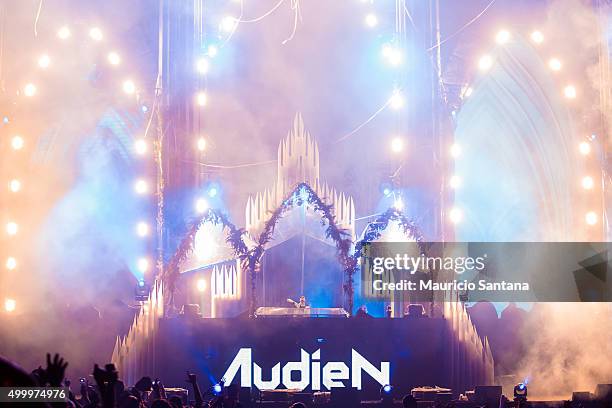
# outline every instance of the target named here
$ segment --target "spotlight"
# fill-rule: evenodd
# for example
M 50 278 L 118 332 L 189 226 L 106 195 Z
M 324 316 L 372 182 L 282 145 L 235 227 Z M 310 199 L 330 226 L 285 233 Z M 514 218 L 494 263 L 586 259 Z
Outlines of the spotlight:
M 576 89 L 573 85 L 569 85 L 564 88 L 564 94 L 566 98 L 571 99 L 575 99 L 577 95 L 577 93 Z
M 4 307 L 5 311 L 10 313 L 15 311 L 16 307 L 16 302 L 15 300 L 10 298 L 6 298 L 4 303 Z
M 107 57 L 108 62 L 112 65 L 115 66 L 119 65 L 121 61 L 119 54 L 113 51 L 108 54 Z
M 71 35 L 71 31 L 70 30 L 67 26 L 63 26 L 58 30 L 57 35 L 60 39 L 64 40 L 68 39 Z
M 588 155 L 591 151 L 591 147 L 590 143 L 586 142 L 581 142 L 579 145 L 579 152 L 583 155 Z
M 597 214 L 593 211 L 590 211 L 585 214 L 585 222 L 589 225 L 594 225 L 598 222 L 598 218 Z
M 131 80 L 128 80 L 124 81 L 122 86 L 123 90 L 126 94 L 132 94 L 136 91 L 136 87 L 135 83 Z
M 142 179 L 138 179 L 140 180 L 137 180 L 134 186 L 135 192 L 142 195 L 142 194 L 146 194 L 148 191 L 148 185 L 146 181 Z
M 199 279 L 197 282 L 196 287 L 197 285 L 197 290 L 200 292 L 204 292 L 206 289 L 206 281 L 203 279 Z
M 137 263 L 138 270 L 143 273 L 147 272 L 149 269 L 150 264 L 148 259 L 146 258 L 140 258 Z
M 14 179 L 9 182 L 9 190 L 14 193 L 19 192 L 21 189 L 21 183 L 19 180 L 15 179 Z
M 383 406 L 389 406 L 393 405 L 393 388 L 391 385 L 387 384 L 380 388 L 380 399 L 383 404 Z
M 382 192 L 384 196 L 388 196 L 392 193 L 392 189 L 389 187 L 384 187 Z
M 196 205 L 195 205 L 197 213 L 202 214 L 206 212 L 209 208 L 209 204 L 208 203 L 205 199 L 201 198 L 200 198 L 196 200 Z
M 213 386 L 213 393 L 216 395 L 220 395 L 223 391 L 223 383 L 218 383 Z
M 377 26 L 378 24 L 378 19 L 376 15 L 372 13 L 370 13 L 366 15 L 365 19 L 365 23 L 367 27 L 372 28 Z
M 544 41 L 544 37 L 541 31 L 536 30 L 531 33 L 531 40 L 536 44 L 540 44 Z
M 496 35 L 495 40 L 499 45 L 505 44 L 509 42 L 511 38 L 511 35 L 509 31 L 505 30 L 500 30 Z
M 587 190 L 589 190 L 593 188 L 594 186 L 594 182 L 593 178 L 589 176 L 585 176 L 582 180 L 582 187 Z
M 45 69 L 49 67 L 50 63 L 50 57 L 46 54 L 42 54 L 38 59 L 38 66 L 43 69 Z
M 8 257 L 5 263 L 6 269 L 11 270 L 12 270 L 16 269 L 17 265 L 17 260 L 13 257 Z
M 449 217 L 451 222 L 454 224 L 460 223 L 463 219 L 463 213 L 461 209 L 454 207 L 456 208 L 451 209 L 449 213 Z
M 144 279 L 140 279 L 137 284 L 135 290 L 135 300 L 138 301 L 144 301 L 148 300 L 149 296 L 150 287 L 147 285 Z
M 12 236 L 17 234 L 19 228 L 17 223 L 11 221 L 6 224 L 6 230 L 7 234 Z
M 27 97 L 31 97 L 35 95 L 37 91 L 37 87 L 32 83 L 29 83 L 25 85 L 23 91 L 25 96 Z
M 142 221 L 137 223 L 136 228 L 137 235 L 141 237 L 145 237 L 145 236 L 149 235 L 150 229 L 149 225 L 145 222 Z
M 198 92 L 196 96 L 196 103 L 200 106 L 204 106 L 206 105 L 208 100 L 207 95 L 205 92 Z
M 514 388 L 514 400 L 517 402 L 523 402 L 527 401 L 527 388 L 526 384 L 522 383 L 518 383 Z
M 142 105 L 141 107 L 141 111 L 144 113 L 147 113 L 149 109 L 146 105 Z
M 387 394 L 391 393 L 392 389 L 393 389 L 391 385 L 387 384 L 382 387 L 382 392 L 386 394 Z
M 21 150 L 24 146 L 24 140 L 21 136 L 17 135 L 11 139 L 11 147 L 15 150 Z
M 212 58 L 214 58 L 218 53 L 218 47 L 215 45 L 209 45 L 207 48 L 207 55 Z
M 549 68 L 554 71 L 560 71 L 562 67 L 562 63 L 559 59 L 555 58 L 551 58 L 548 63 Z
M 392 139 L 391 144 L 391 150 L 395 153 L 399 153 L 403 150 L 404 146 L 404 144 L 403 140 L 399 137 L 396 137 Z
M 148 146 L 147 145 L 146 141 L 143 139 L 137 139 L 134 143 L 134 148 L 135 152 L 139 155 L 144 155 L 147 151 Z
M 382 54 L 383 56 L 391 66 L 397 66 L 401 64 L 402 60 L 402 54 L 401 50 L 389 44 L 384 44 L 382 50 Z
M 490 69 L 492 67 L 493 63 L 493 59 L 490 55 L 485 55 L 480 58 L 478 62 L 478 66 L 481 71 L 486 71 Z
M 101 29 L 97 27 L 92 27 L 89 31 L 89 37 L 95 41 L 101 41 L 103 37 L 103 35 Z
M 459 144 L 455 143 L 450 147 L 450 153 L 451 157 L 456 158 L 457 158 L 461 155 L 462 151 L 461 147 Z
M 197 148 L 199 151 L 203 151 L 206 149 L 207 143 L 205 138 L 201 137 L 197 140 Z
M 462 178 L 456 175 L 454 175 L 450 178 L 449 183 L 449 184 L 452 189 L 456 189 L 460 188 L 462 184 Z
M 213 198 L 217 196 L 218 195 L 218 191 L 216 187 L 213 186 L 209 188 L 207 193 L 210 198 Z
M 404 203 L 400 196 L 399 198 L 398 197 L 394 202 L 393 207 L 398 211 L 402 211 L 404 208 Z
M 222 20 L 220 24 L 220 29 L 225 32 L 228 33 L 234 31 L 238 23 L 237 19 L 231 16 L 227 16 L 222 19 Z
M 389 100 L 389 103 L 392 109 L 397 110 L 403 107 L 404 105 L 404 100 L 402 95 L 400 91 L 399 90 L 395 90 Z
M 209 70 L 210 65 L 208 59 L 204 58 L 201 58 L 197 61 L 196 66 L 196 70 L 201 74 L 206 74 Z

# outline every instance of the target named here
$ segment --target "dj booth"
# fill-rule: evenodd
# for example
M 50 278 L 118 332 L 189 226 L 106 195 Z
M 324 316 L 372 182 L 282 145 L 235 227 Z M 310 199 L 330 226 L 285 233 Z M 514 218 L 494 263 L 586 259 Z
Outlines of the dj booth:
M 184 384 L 186 370 L 197 373 L 202 388 L 210 387 L 224 379 L 228 382 L 238 383 L 245 388 L 256 388 L 256 377 L 269 384 L 275 380 L 275 369 L 279 384 L 274 383 L 273 389 L 289 388 L 283 384 L 304 379 L 305 391 L 331 391 L 325 386 L 333 382 L 332 392 L 340 388 L 360 393 L 362 399 L 377 398 L 387 373 L 388 382 L 398 390 L 405 392 L 416 386 L 427 385 L 451 386 L 453 382 L 451 376 L 453 371 L 449 364 L 449 349 L 450 334 L 443 318 L 389 319 L 363 318 L 347 318 L 342 310 L 300 309 L 277 310 L 282 308 L 260 309 L 257 317 L 252 319 L 233 319 L 173 318 L 160 320 L 155 343 L 156 371 L 165 384 Z M 285 369 L 286 365 L 305 368 L 305 372 Z

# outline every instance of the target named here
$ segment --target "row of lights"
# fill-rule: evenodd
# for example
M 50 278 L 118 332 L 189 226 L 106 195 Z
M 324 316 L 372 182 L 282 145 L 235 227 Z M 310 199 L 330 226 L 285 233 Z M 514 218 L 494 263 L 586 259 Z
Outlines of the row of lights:
M 494 59 L 489 55 L 483 55 L 478 62 L 479 69 L 484 72 L 489 70 L 494 65 Z M 495 37 L 496 44 L 503 45 L 511 41 L 512 37 L 511 33 L 506 30 L 500 30 Z M 561 71 L 563 64 L 561 60 L 556 57 L 551 57 L 547 64 L 550 70 L 554 73 Z M 463 214 L 460 208 L 454 207 L 449 212 L 449 218 L 451 222 L 455 224 L 459 222 L 463 219 Z M 574 85 L 568 84 L 563 89 L 563 95 L 568 99 L 575 99 L 577 96 L 577 90 Z M 598 220 L 598 214 L 594 211 L 588 211 L 585 215 L 585 220 L 586 224 L 591 226 L 597 224 Z M 583 141 L 578 145 L 578 150 L 581 155 L 586 156 L 591 153 L 591 143 L 587 141 Z M 544 41 L 544 36 L 541 31 L 535 30 L 530 35 L 530 39 L 536 45 L 541 45 Z M 594 187 L 594 181 L 592 177 L 587 175 L 582 178 L 581 185 L 584 190 L 592 190 Z M 454 175 L 449 178 L 449 184 L 451 188 L 456 189 L 460 187 L 462 183 L 460 176 Z M 459 156 L 461 151 L 459 146 L 456 144 L 451 147 L 451 156 L 456 159 Z M 463 97 L 469 97 L 473 91 L 469 86 L 463 92 Z
M 478 67 L 482 72 L 487 71 L 494 65 L 494 60 L 492 56 L 488 55 L 482 55 L 478 61 Z M 495 37 L 496 44 L 503 45 L 508 43 L 511 41 L 512 37 L 511 33 L 506 30 L 500 30 Z M 564 64 L 558 57 L 552 56 L 548 62 L 548 66 L 552 72 L 560 72 Z M 577 88 L 572 84 L 567 84 L 563 89 L 564 96 L 569 99 L 575 99 L 577 96 Z M 541 45 L 544 41 L 544 36 L 542 32 L 537 29 L 530 34 L 530 40 L 536 45 Z

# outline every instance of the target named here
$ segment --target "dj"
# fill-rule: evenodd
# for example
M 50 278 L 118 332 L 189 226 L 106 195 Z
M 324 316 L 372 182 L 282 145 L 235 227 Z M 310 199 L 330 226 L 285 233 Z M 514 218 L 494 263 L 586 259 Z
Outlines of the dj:
M 303 309 L 311 307 L 306 305 L 306 299 L 304 295 L 303 295 L 299 297 L 299 302 L 295 302 L 295 301 L 289 298 L 287 300 L 288 303 L 292 303 L 296 308 Z

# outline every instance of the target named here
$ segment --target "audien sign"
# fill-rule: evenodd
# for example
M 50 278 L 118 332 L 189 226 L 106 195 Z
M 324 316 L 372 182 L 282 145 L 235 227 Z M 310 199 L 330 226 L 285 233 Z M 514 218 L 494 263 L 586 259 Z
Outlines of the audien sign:
M 240 370 L 240 383 L 242 387 L 249 387 L 254 386 L 261 390 L 269 390 L 278 388 L 282 384 L 285 388 L 303 390 L 310 386 L 313 391 L 336 388 L 347 387 L 350 379 L 350 386 L 358 390 L 362 390 L 362 376 L 364 372 L 381 385 L 390 384 L 390 362 L 383 361 L 378 368 L 355 350 L 351 348 L 351 357 L 350 368 L 345 362 L 337 361 L 330 361 L 322 365 L 320 349 L 311 354 L 300 348 L 300 361 L 289 361 L 282 366 L 280 361 L 272 367 L 271 374 L 266 373 L 265 377 L 271 380 L 263 380 L 262 369 L 258 364 L 253 361 L 253 353 L 251 348 L 241 348 L 236 355 L 223 376 L 223 381 L 227 384 L 231 384 Z

